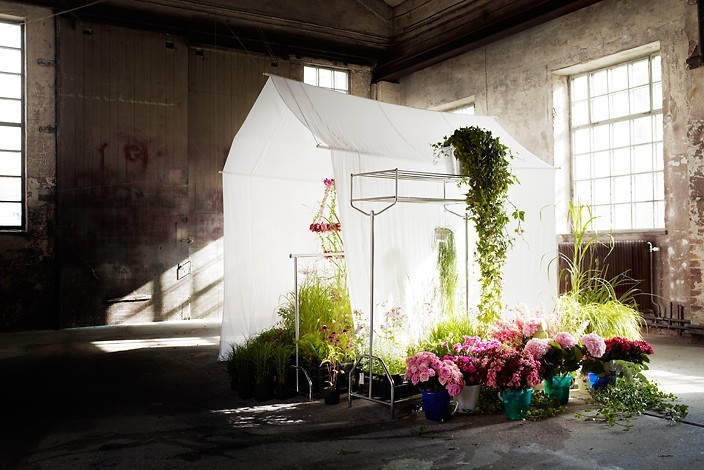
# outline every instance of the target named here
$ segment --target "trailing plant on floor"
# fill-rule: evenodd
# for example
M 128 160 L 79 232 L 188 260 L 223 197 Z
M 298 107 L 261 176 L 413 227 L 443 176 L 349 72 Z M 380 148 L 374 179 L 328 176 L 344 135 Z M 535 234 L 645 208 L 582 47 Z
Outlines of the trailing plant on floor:
M 438 242 L 437 268 L 438 268 L 441 303 L 441 312 L 447 314 L 453 314 L 455 305 L 455 297 L 458 277 L 457 266 L 457 255 L 454 237 L 454 233 L 451 229 L 438 227 L 436 233 L 440 231 L 444 236 Z
M 487 130 L 473 126 L 456 129 L 453 134 L 433 146 L 437 151 L 444 152 L 449 148 L 460 164 L 460 172 L 464 177 L 462 183 L 467 188 L 466 201 L 469 216 L 474 224 L 478 239 L 476 247 L 478 263 L 481 275 L 481 292 L 479 306 L 480 319 L 487 323 L 499 318 L 502 310 L 502 278 L 508 250 L 512 243 L 512 237 L 507 229 L 510 218 L 506 208 L 509 186 L 519 182 L 509 169 L 509 160 L 513 158 L 509 148 L 504 145 Z M 524 212 L 516 208 L 510 216 L 519 221 L 524 220 Z
M 577 417 L 592 421 L 602 420 L 611 426 L 622 425 L 627 431 L 632 427 L 629 420 L 648 411 L 653 411 L 663 416 L 674 423 L 683 421 L 687 415 L 688 406 L 677 402 L 678 398 L 672 394 L 660 391 L 656 384 L 649 382 L 643 375 L 638 375 L 631 381 L 619 380 L 617 384 L 600 390 L 592 391 L 592 397 L 590 402 L 597 405 L 597 409 L 590 413 L 589 409 L 586 413 L 576 413 Z

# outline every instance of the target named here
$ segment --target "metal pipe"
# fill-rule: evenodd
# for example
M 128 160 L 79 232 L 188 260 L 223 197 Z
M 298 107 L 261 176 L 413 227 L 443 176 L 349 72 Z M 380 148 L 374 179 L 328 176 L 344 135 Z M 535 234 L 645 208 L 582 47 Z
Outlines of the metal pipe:
M 466 315 L 469 316 L 469 250 L 468 217 L 466 216 L 464 217 L 465 225 L 465 303 Z
M 656 307 L 657 311 L 655 315 L 660 316 L 662 310 L 659 304 L 655 302 L 654 297 L 655 288 L 653 278 L 654 280 L 653 269 L 653 252 L 657 252 L 661 249 L 659 247 L 655 247 L 649 240 L 647 243 L 649 246 L 650 268 L 650 287 L 651 291 L 650 296 L 650 302 L 651 306 Z
M 295 320 L 295 365 L 298 372 L 299 366 L 299 336 L 300 332 L 299 325 L 299 309 L 298 286 L 298 257 L 293 257 L 294 265 L 294 298 Z M 299 375 L 297 371 L 296 376 L 296 389 L 297 393 L 300 393 L 299 384 Z
M 373 361 L 374 319 L 374 269 L 375 247 L 375 237 L 374 233 L 375 221 L 375 213 L 372 209 L 370 212 L 370 317 L 369 324 L 370 328 L 369 337 L 369 389 L 368 393 L 370 400 L 372 397 L 372 387 L 373 383 L 372 379 L 373 369 Z

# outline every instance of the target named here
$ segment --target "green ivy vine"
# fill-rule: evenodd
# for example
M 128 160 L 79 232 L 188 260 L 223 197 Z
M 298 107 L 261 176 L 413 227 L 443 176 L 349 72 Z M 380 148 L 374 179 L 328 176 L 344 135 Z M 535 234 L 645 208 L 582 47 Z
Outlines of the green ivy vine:
M 513 240 L 507 229 L 510 219 L 506 209 L 509 186 L 519 182 L 509 169 L 509 160 L 513 158 L 512 152 L 488 131 L 475 126 L 456 129 L 452 135 L 433 145 L 437 151 L 444 152 L 449 147 L 460 164 L 460 174 L 464 177 L 462 183 L 467 187 L 466 200 L 469 217 L 475 227 L 478 237 L 476 249 L 481 278 L 481 292 L 479 306 L 479 318 L 482 322 L 489 323 L 499 318 L 502 310 L 502 280 L 508 250 Z M 524 212 L 514 207 L 511 217 L 520 222 L 524 220 Z

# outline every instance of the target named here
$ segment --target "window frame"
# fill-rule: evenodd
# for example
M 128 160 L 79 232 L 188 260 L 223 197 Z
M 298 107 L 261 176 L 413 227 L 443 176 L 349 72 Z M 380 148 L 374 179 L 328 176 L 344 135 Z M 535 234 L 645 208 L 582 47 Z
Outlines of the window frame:
M 653 64 L 656 57 L 662 68 L 662 55 L 659 50 L 649 52 L 591 69 L 572 74 L 567 77 L 568 103 L 568 132 L 570 145 L 568 150 L 570 166 L 569 179 L 569 194 L 573 201 L 577 196 L 577 183 L 587 181 L 591 186 L 589 201 L 580 201 L 592 205 L 594 198 L 594 184 L 596 180 L 606 179 L 609 183 L 608 203 L 595 205 L 601 207 L 608 207 L 608 224 L 598 229 L 617 233 L 642 232 L 658 232 L 666 229 L 665 190 L 665 167 L 662 92 L 662 70 L 658 81 L 653 80 Z M 610 130 L 608 146 L 598 152 L 609 152 L 609 173 L 605 176 L 595 176 L 593 158 L 595 151 L 590 142 L 590 150 L 585 153 L 575 152 L 575 131 L 589 129 L 592 136 L 592 129 L 602 126 L 611 126 L 620 123 L 629 123 L 629 144 L 624 147 L 615 146 Z M 628 106 L 632 104 L 631 92 L 641 86 L 648 86 L 650 109 L 613 117 L 609 116 L 599 121 L 593 120 L 591 100 L 597 95 L 609 101 L 615 93 L 625 91 L 628 95 Z M 630 65 L 647 59 L 648 69 L 648 82 L 642 85 L 631 85 L 630 78 L 626 89 L 614 92 L 607 88 L 606 93 L 593 95 L 590 77 L 594 74 L 604 72 L 608 84 L 610 80 L 609 71 L 624 66 L 630 75 Z M 660 155 L 651 154 L 652 162 L 651 170 L 639 171 L 634 168 L 635 161 L 634 150 L 639 144 L 633 142 L 633 122 L 648 116 L 651 122 L 651 138 L 642 144 L 651 146 L 651 153 L 660 146 Z M 640 200 L 635 196 L 636 187 L 634 178 L 639 175 L 649 175 L 652 179 L 652 199 Z M 613 172 L 613 152 L 624 148 L 629 150 L 629 170 L 620 175 Z M 629 200 L 619 202 L 614 195 L 614 177 L 630 177 Z M 615 228 L 616 215 L 615 210 L 618 205 L 628 205 L 630 213 L 629 224 L 630 228 Z M 637 225 L 636 204 L 648 203 L 652 212 L 652 220 L 647 226 Z M 574 125 L 572 110 L 575 102 L 586 101 L 587 111 L 587 122 Z M 587 76 L 586 95 L 578 100 L 573 99 L 573 81 Z M 591 169 L 587 178 L 577 176 L 577 160 L 578 156 L 590 158 Z M 660 96 L 654 96 L 658 85 L 660 89 Z M 655 127 L 659 124 L 661 128 L 659 132 Z
M 350 71 L 347 69 L 323 65 L 310 63 L 306 64 L 303 64 L 303 82 L 310 85 L 329 90 L 350 95 L 351 94 Z M 320 70 L 327 70 L 332 72 L 332 87 L 320 86 Z M 343 72 L 346 76 L 347 88 L 345 89 L 335 87 L 335 72 Z M 305 81 L 306 68 L 316 69 L 316 84 L 310 83 Z
M 0 28 L 4 25 L 11 25 L 20 27 L 20 44 L 19 49 L 21 58 L 20 73 L 20 122 L 18 123 L 0 121 L 0 127 L 20 128 L 20 146 L 19 150 L 20 158 L 20 175 L 4 175 L 0 174 L 1 177 L 20 178 L 20 196 L 19 201 L 13 200 L 0 200 L 0 202 L 4 202 L 19 203 L 21 208 L 20 221 L 19 225 L 0 225 L 0 232 L 25 232 L 27 229 L 27 209 L 26 186 L 27 173 L 26 162 L 26 66 L 25 62 L 26 54 L 25 23 L 22 21 L 11 20 L 0 18 Z M 0 45 L 0 48 L 17 50 L 17 48 Z M 18 152 L 14 149 L 6 149 L 0 148 L 0 151 L 5 151 Z M 0 72 L 4 74 L 8 72 Z

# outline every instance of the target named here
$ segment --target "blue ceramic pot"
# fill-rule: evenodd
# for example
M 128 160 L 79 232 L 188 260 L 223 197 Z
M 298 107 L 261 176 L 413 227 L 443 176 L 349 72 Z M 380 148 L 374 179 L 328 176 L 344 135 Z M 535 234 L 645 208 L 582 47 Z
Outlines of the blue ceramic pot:
M 507 418 L 511 420 L 520 420 L 524 419 L 530 407 L 531 400 L 532 396 L 533 388 L 525 388 L 518 390 L 505 390 L 501 392 L 504 406 L 504 412 Z
M 442 421 L 446 419 L 450 416 L 450 398 L 448 393 L 445 389 L 441 391 L 435 392 L 421 391 L 423 404 L 423 408 L 426 418 L 433 421 Z

